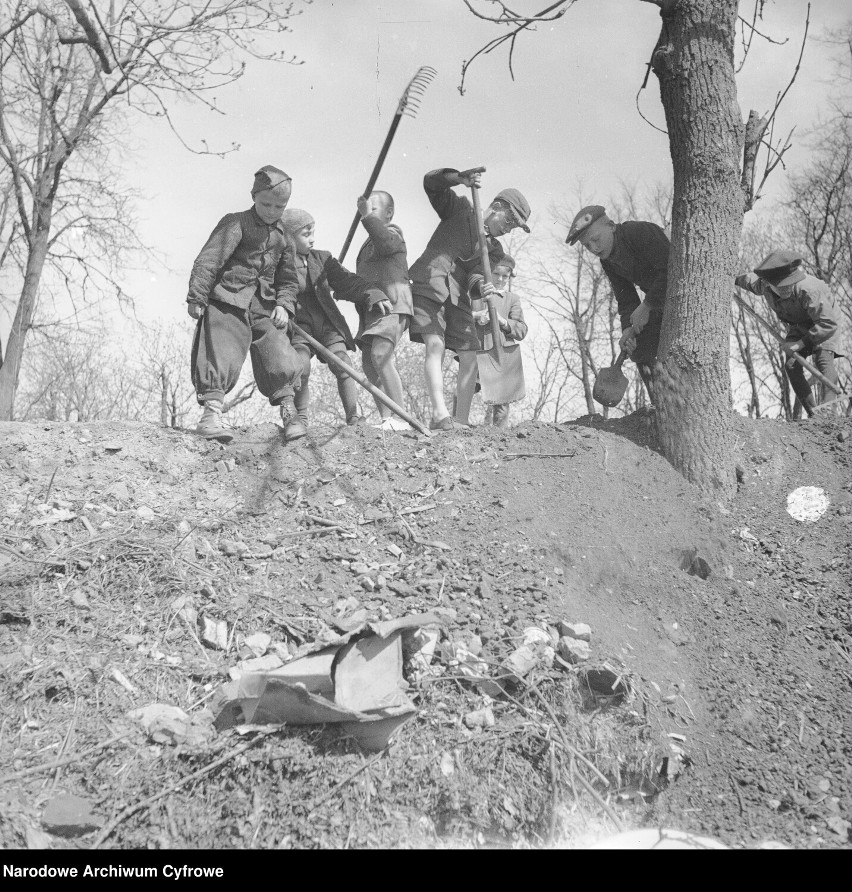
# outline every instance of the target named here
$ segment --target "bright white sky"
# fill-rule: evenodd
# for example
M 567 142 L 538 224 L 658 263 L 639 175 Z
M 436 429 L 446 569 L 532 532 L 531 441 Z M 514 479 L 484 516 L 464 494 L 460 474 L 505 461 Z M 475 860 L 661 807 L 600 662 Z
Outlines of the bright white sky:
M 317 247 L 338 252 L 405 85 L 421 65 L 432 65 L 439 73 L 426 92 L 416 119 L 403 118 L 378 184 L 397 198 L 397 220 L 406 234 L 410 263 L 419 255 L 437 221 L 422 191 L 422 175 L 431 168 L 485 165 L 483 199 L 510 185 L 522 189 L 531 203 L 534 236 L 561 241 L 565 234 L 550 218 L 548 206 L 573 195 L 580 182 L 586 197 L 604 202 L 622 181 L 650 184 L 671 179 L 667 138 L 640 119 L 634 101 L 661 26 L 657 7 L 637 0 L 581 0 L 560 19 L 518 39 L 514 60 L 515 82 L 509 77 L 505 47 L 479 58 L 469 73 L 465 96 L 458 94 L 461 63 L 501 30 L 474 18 L 460 0 L 317 0 L 306 6 L 296 0 L 302 10 L 282 44 L 304 61 L 298 66 L 250 61 L 246 76 L 216 97 L 225 116 L 183 103 L 174 116 L 187 140 L 224 148 L 237 141 L 241 149 L 222 158 L 189 154 L 159 121 L 135 120 L 126 168 L 127 179 L 143 193 L 139 214 L 142 239 L 163 253 L 172 272 L 160 269 L 135 276 L 130 283 L 141 316 L 180 317 L 192 260 L 221 215 L 248 207 L 253 172 L 267 162 L 283 168 L 294 178 L 290 206 L 308 209 L 317 220 Z M 788 43 L 776 47 L 756 38 L 739 82 L 739 99 L 744 118 L 752 106 L 764 113 L 792 74 L 803 31 L 806 4 L 800 0 L 769 0 L 761 30 Z M 812 127 L 825 102 L 831 69 L 828 51 L 812 38 L 798 79 L 782 107 L 779 129 Z M 811 38 L 843 25 L 850 15 L 848 0 L 813 0 Z M 657 124 L 664 122 L 654 75 L 639 98 L 643 113 Z M 515 0 L 518 8 L 530 12 L 547 5 L 540 0 Z M 802 163 L 806 150 L 796 146 L 787 156 L 789 167 Z M 783 188 L 783 174 L 769 187 L 766 204 Z M 360 230 L 346 260 L 351 265 L 364 236 Z

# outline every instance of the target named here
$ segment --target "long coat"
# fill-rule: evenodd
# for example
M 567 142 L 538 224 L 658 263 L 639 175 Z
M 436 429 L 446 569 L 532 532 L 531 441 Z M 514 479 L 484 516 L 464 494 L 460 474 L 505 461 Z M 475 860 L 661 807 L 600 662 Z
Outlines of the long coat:
M 312 287 L 317 301 L 327 318 L 344 339 L 348 350 L 355 350 L 355 342 L 346 321 L 334 300 L 344 300 L 352 302 L 360 309 L 368 310 L 386 297 L 383 292 L 370 286 L 362 277 L 344 268 L 328 251 L 313 249 L 307 255 L 308 288 Z
M 503 346 L 511 346 L 521 341 L 526 335 L 528 330 L 518 296 L 510 291 L 504 293 L 498 292 L 494 294 L 496 311 L 507 320 L 507 330 L 501 329 L 501 338 Z M 477 325 L 477 333 L 483 350 L 491 350 L 493 343 L 490 327 L 490 321 L 486 319 L 485 325 Z M 485 300 L 478 299 L 473 302 L 473 310 L 488 309 Z
M 832 294 L 827 284 L 821 280 L 809 275 L 794 285 L 792 293 L 787 298 L 780 298 L 768 284 L 751 272 L 736 278 L 736 285 L 764 297 L 772 310 L 787 327 L 786 340 L 790 342 L 803 341 L 810 350 L 818 348 L 830 350 L 842 357 L 839 333 L 840 315 Z

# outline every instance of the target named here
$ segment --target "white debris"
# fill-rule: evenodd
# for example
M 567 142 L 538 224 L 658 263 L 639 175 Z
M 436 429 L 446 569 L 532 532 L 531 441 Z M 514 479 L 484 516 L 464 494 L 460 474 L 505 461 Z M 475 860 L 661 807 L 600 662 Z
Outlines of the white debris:
M 826 512 L 830 503 L 829 499 L 822 487 L 810 486 L 803 486 L 792 491 L 787 497 L 786 510 L 793 518 L 801 522 L 815 522 Z

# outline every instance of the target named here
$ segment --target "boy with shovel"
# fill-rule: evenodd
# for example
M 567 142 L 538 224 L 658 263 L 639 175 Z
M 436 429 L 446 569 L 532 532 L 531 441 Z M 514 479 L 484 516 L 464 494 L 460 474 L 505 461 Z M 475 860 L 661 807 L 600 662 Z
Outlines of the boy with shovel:
M 292 243 L 280 220 L 291 194 L 291 178 L 279 169 L 268 164 L 256 172 L 251 192 L 253 205 L 248 211 L 226 214 L 217 225 L 193 264 L 187 296 L 188 313 L 197 323 L 191 354 L 192 379 L 203 414 L 195 430 L 200 436 L 226 443 L 233 439 L 232 432 L 221 423 L 224 397 L 236 384 L 246 357 L 250 353 L 254 377 L 260 392 L 279 408 L 290 438 L 304 436 L 305 430 L 295 423 L 294 385 L 298 383 L 301 365 L 286 332 L 295 312 L 298 284 Z
M 494 290 L 494 296 L 501 339 L 504 347 L 519 343 L 526 336 L 528 328 L 525 322 L 519 298 L 510 288 L 510 281 L 514 275 L 515 261 L 509 254 L 505 254 L 491 269 Z M 480 308 L 481 300 L 472 301 L 474 319 L 482 350 L 491 350 L 493 337 L 490 328 L 489 312 L 487 308 Z M 510 403 L 493 403 L 490 408 L 491 423 L 498 427 L 506 427 L 508 423 Z M 455 415 L 462 421 L 467 422 L 471 403 L 469 399 L 463 404 L 457 401 Z
M 811 357 L 818 371 L 835 387 L 839 382 L 834 358 L 841 356 L 838 332 L 840 316 L 832 294 L 826 283 L 805 273 L 801 268 L 804 259 L 793 251 L 777 250 L 772 252 L 752 272 L 738 276 L 735 281 L 737 286 L 765 298 L 773 312 L 785 325 L 787 330 L 783 348 L 787 355 L 786 368 L 790 384 L 808 416 L 812 417 L 817 404 L 802 365 L 795 359 L 795 353 L 804 358 Z M 820 402 L 825 398 L 824 385 L 820 384 Z
M 364 279 L 346 269 L 327 251 L 314 249 L 315 221 L 311 214 L 302 209 L 287 209 L 282 216 L 282 222 L 295 244 L 298 295 L 294 322 L 348 366 L 352 363 L 347 350 L 355 350 L 355 342 L 345 319 L 334 300 L 349 300 L 365 312 L 384 315 L 393 311 L 391 303 L 382 291 L 370 287 Z M 309 380 L 314 349 L 298 332 L 293 332 L 292 345 L 301 360 L 301 384 L 295 395 L 295 406 L 298 414 L 297 423 L 306 430 L 308 421 Z M 351 426 L 361 420 L 357 402 L 358 390 L 355 380 L 333 363 L 330 368 L 337 379 L 338 392 L 344 408 L 346 423 Z
M 487 251 L 492 267 L 505 253 L 496 238 L 519 226 L 528 232 L 529 204 L 517 189 L 500 191 L 481 217 L 477 216 L 470 201 L 452 192 L 455 186 L 479 187 L 480 171 L 460 172 L 454 169 L 442 168 L 427 173 L 424 178 L 424 189 L 441 221 L 431 237 L 424 252 L 411 268 L 414 313 L 410 329 L 410 340 L 425 344 L 424 373 L 432 410 L 431 430 L 452 430 L 454 426 L 468 427 L 464 421 L 451 418 L 444 399 L 442 364 L 445 348 L 457 351 L 460 361 L 457 389 L 457 404 L 472 397 L 477 371 L 476 352 L 480 347 L 472 314 L 470 295 L 483 298 L 494 293 L 494 286 L 484 281 L 479 245 L 479 232 L 484 226 L 487 242 Z
M 567 244 L 574 245 L 578 240 L 582 246 L 598 257 L 616 298 L 622 330 L 619 346 L 636 364 L 652 405 L 654 401 L 653 368 L 659 343 L 663 311 L 666 295 L 670 241 L 662 229 L 652 222 L 628 221 L 617 224 L 609 218 L 603 206 L 587 206 L 580 210 L 573 220 L 566 239 Z M 644 291 L 644 301 L 639 298 L 635 285 Z
M 409 325 L 413 308 L 407 261 L 407 251 L 402 230 L 392 221 L 395 209 L 393 197 L 387 191 L 374 191 L 367 197 L 360 197 L 357 202 L 362 224 L 369 235 L 357 255 L 356 271 L 364 280 L 383 291 L 391 305 L 391 312 L 384 312 L 381 303 L 374 309 L 359 308 L 359 329 L 355 339 L 362 349 L 362 366 L 368 380 L 400 406 L 404 403 L 403 385 L 394 361 L 394 352 L 402 335 Z M 381 420 L 380 426 L 385 430 L 407 430 L 410 426 L 397 416 L 380 400 L 375 399 Z

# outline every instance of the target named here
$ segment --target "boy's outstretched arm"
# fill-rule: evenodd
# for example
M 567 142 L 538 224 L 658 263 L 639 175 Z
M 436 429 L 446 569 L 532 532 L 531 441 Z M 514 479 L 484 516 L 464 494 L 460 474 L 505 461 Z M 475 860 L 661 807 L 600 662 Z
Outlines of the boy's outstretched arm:
M 219 274 L 238 246 L 242 238 L 242 229 L 236 214 L 228 214 L 219 221 L 194 262 L 190 277 L 187 300 L 189 313 L 194 318 L 199 318 L 203 313 Z
M 324 271 L 328 283 L 334 293 L 335 300 L 344 300 L 349 301 L 364 309 L 368 310 L 384 301 L 390 309 L 390 302 L 384 292 L 371 286 L 360 276 L 348 270 L 334 258 L 330 256 L 324 265 Z M 386 315 L 388 309 L 382 313 Z
M 297 297 L 299 290 L 299 280 L 295 265 L 295 246 L 289 238 L 288 243 L 282 254 L 276 267 L 273 283 L 276 305 L 272 315 L 274 324 L 280 328 L 285 327 L 295 317 Z M 282 317 L 281 310 L 286 314 L 286 318 Z
M 461 210 L 472 208 L 468 200 L 457 195 L 452 190 L 454 186 L 468 184 L 468 179 L 458 177 L 459 171 L 451 168 L 442 168 L 431 171 L 424 176 L 424 189 L 432 205 L 439 217 L 443 220 L 453 216 Z

